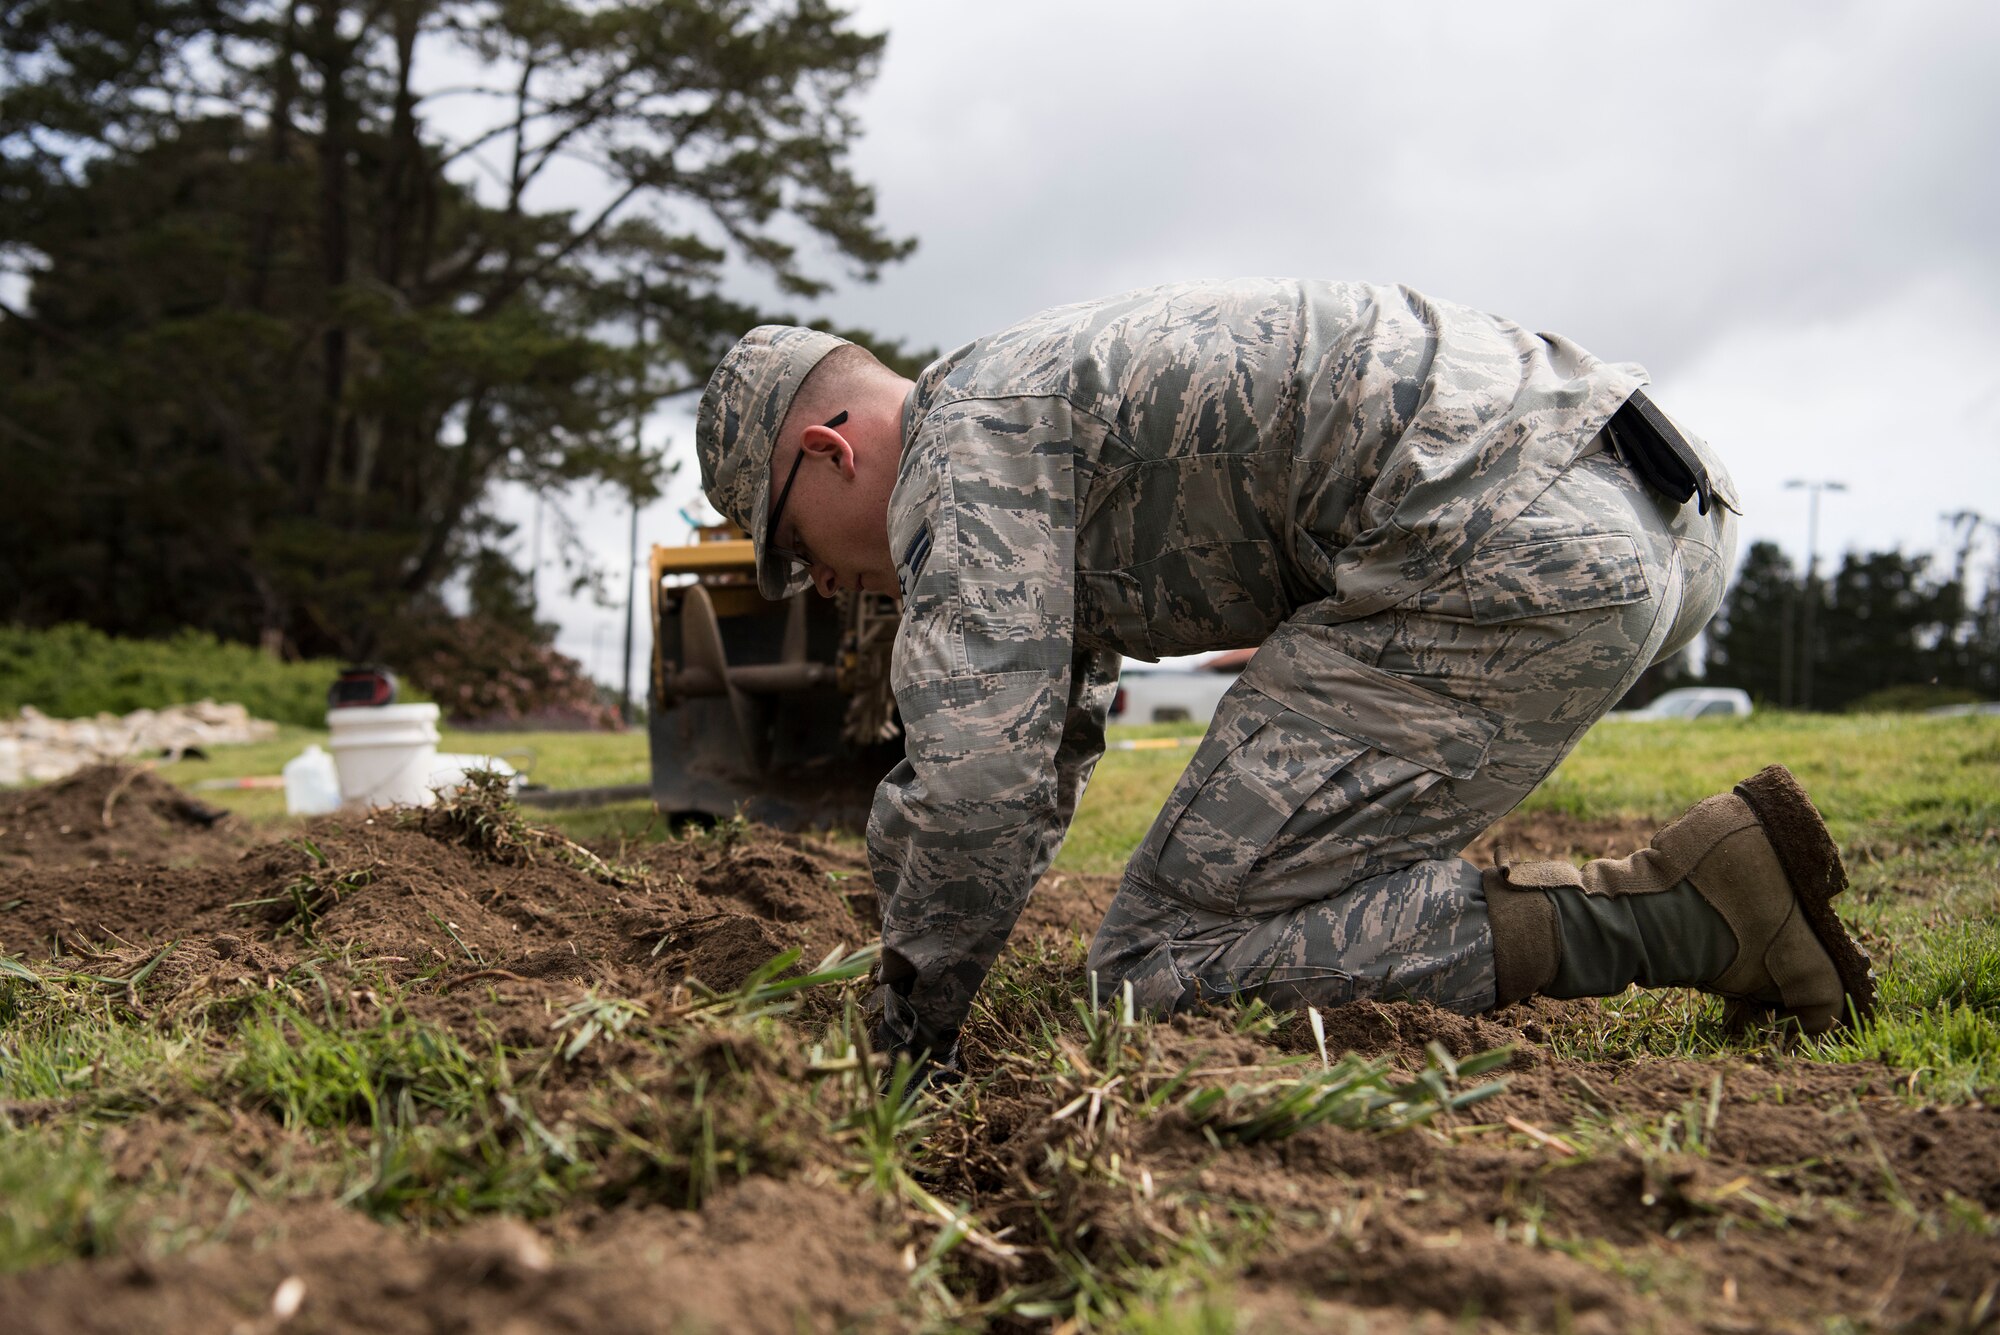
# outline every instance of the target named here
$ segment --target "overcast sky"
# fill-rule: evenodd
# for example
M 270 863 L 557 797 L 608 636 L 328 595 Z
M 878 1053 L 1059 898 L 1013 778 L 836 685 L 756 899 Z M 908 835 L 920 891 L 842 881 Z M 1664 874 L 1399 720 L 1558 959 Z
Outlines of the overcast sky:
M 879 191 L 883 224 L 921 245 L 873 286 L 843 283 L 821 313 L 922 344 L 950 347 L 1051 305 L 1160 282 L 1262 273 L 1396 282 L 1569 336 L 1600 356 L 1645 364 L 1661 403 L 1720 450 L 1745 497 L 1744 543 L 1770 538 L 1804 564 L 1807 502 L 1787 479 L 1840 479 L 1851 489 L 1824 499 L 1819 544 L 1823 562 L 1850 548 L 1943 549 L 1942 513 L 1970 508 L 2000 522 L 2000 5 L 1985 3 L 1347 4 L 871 1 L 858 6 L 862 24 L 890 32 L 880 78 L 858 104 L 865 130 L 854 165 Z M 555 596 L 556 577 L 544 573 L 544 608 L 562 622 L 561 646 L 615 684 L 623 612 Z M 651 425 L 687 462 L 667 501 L 644 514 L 641 543 L 685 540 L 679 509 L 695 504 L 689 403 Z M 625 514 L 604 502 L 577 510 L 622 595 Z

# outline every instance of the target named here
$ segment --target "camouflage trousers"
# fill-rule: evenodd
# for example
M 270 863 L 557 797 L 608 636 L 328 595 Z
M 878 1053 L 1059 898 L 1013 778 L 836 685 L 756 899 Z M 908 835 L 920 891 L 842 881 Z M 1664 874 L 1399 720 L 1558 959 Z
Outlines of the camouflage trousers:
M 1458 854 L 1535 788 L 1649 665 L 1684 647 L 1713 614 L 1734 561 L 1735 517 L 1719 505 L 1705 515 L 1657 497 L 1602 445 L 1602 439 L 1472 559 L 1403 604 L 1361 619 L 1335 620 L 1308 604 L 1269 637 L 1221 703 L 1205 738 L 1131 862 L 1089 955 L 1102 987 L 1130 980 L 1140 1006 L 1167 1014 L 1209 999 L 1255 993 L 1278 1007 L 1332 1006 L 1361 998 L 1424 999 L 1465 1014 L 1490 1010 L 1496 1001 L 1492 941 L 1479 871 Z M 1711 474 L 1734 496 L 1710 455 Z

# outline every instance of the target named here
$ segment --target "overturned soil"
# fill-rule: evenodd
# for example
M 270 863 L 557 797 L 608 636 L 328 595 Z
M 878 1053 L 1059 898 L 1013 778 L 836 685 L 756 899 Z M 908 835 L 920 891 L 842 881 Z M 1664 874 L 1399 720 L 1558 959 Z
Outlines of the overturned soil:
M 248 837 L 225 811 L 207 804 L 144 769 L 104 763 L 86 768 L 45 786 L 0 792 L 0 875 L 27 866 L 47 868 L 136 861 L 168 866 L 184 860 L 213 859 L 221 850 L 246 846 Z
M 1503 1092 L 1420 1131 L 1386 1136 L 1322 1126 L 1262 1144 L 1220 1140 L 1176 1111 L 1124 1126 L 1098 1113 L 1109 1082 L 1076 1075 L 1072 1111 L 1056 1115 L 1046 1071 L 1022 1068 L 1020 1036 L 1045 1020 L 991 989 L 965 1038 L 966 1102 L 934 1131 L 921 1164 L 930 1191 L 971 1211 L 993 1240 L 992 1255 L 961 1247 L 959 1283 L 977 1303 L 1052 1280 L 1027 1244 L 1056 1231 L 1107 1264 L 1234 1217 L 1262 1220 L 1255 1245 L 1230 1255 L 1227 1303 L 1242 1329 L 1709 1331 L 1993 1328 L 2000 1315 L 2000 1110 L 1925 1106 L 1904 1096 L 1905 1072 L 1813 1062 L 1776 1048 L 1748 1060 L 1563 1062 L 1543 1039 L 1596 1013 L 1595 1002 L 1536 1002 L 1482 1018 L 1369 1002 L 1322 1015 L 1326 1045 L 1417 1072 L 1435 1048 L 1459 1058 L 1511 1045 Z M 570 1036 L 560 1019 L 591 997 L 625 997 L 655 1016 L 743 982 L 780 951 L 799 950 L 805 966 L 874 938 L 874 898 L 864 862 L 839 846 L 753 828 L 613 850 L 382 815 L 325 819 L 274 842 L 215 819 L 152 775 L 104 767 L 39 790 L 0 795 L 0 955 L 110 980 L 105 1003 L 136 1024 L 201 1021 L 217 1043 L 246 997 L 299 987 L 358 1017 L 394 990 L 407 1014 L 463 1037 L 544 1055 Z M 0 1275 L 7 1331 L 771 1330 L 921 1327 L 927 1237 L 807 1152 L 745 1172 L 682 1209 L 636 1187 L 525 1217 L 380 1222 L 321 1193 L 276 1197 L 245 1186 L 333 1151 L 287 1130 L 270 1110 L 168 1102 L 133 1108 L 102 1140 L 120 1183 L 176 1183 L 188 1228 L 124 1230 L 108 1253 Z M 1080 991 L 1079 952 L 1115 889 L 1114 878 L 1052 874 L 1036 891 L 1010 949 L 1015 977 Z M 1281 1017 L 1248 1033 L 1227 1017 L 1196 1015 L 1152 1030 L 1150 1065 L 1217 1078 L 1289 1055 L 1316 1064 L 1318 1041 L 1303 1017 Z M 1646 831 L 1542 815 L 1511 822 L 1484 840 L 1477 859 L 1629 853 Z M 552 1075 L 557 1098 L 639 1110 L 656 1085 L 626 1049 L 606 1041 Z M 60 1122 L 68 1101 L 0 1104 L 0 1138 Z M 1008 1328 L 1059 1327 L 1059 1316 L 1015 1315 Z M 1055 1173 L 1061 1162 L 1095 1165 L 1073 1184 Z M 717 1072 L 757 1063 L 719 1050 Z

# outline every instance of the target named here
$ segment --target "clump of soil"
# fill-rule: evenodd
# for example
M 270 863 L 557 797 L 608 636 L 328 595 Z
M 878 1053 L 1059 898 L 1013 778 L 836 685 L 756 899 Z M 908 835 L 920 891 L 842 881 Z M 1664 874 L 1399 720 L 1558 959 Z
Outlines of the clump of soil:
M 652 1332 L 677 1329 L 793 1334 L 798 1330 L 861 1328 L 896 1314 L 905 1277 L 893 1250 L 880 1243 L 867 1205 L 852 1193 L 749 1179 L 699 1211 L 637 1210 L 556 1250 L 542 1233 L 516 1220 L 486 1220 L 447 1237 L 411 1238 L 352 1212 L 325 1206 L 296 1212 L 266 1246 L 216 1245 L 165 1260 L 135 1259 L 63 1266 L 13 1276 L 5 1282 L 9 1331 L 19 1335 L 299 1329 L 383 1332 L 534 1331 Z
M 241 847 L 242 836 L 224 810 L 205 804 L 146 770 L 115 764 L 93 765 L 47 785 L 0 792 L 0 868 L 71 866 L 130 861 L 165 864 L 213 856 L 220 847 Z
M 1485 1016 L 1466 1016 L 1446 1011 L 1426 1002 L 1390 1003 L 1365 1000 L 1321 1012 L 1321 1022 L 1328 1051 L 1394 1057 L 1403 1068 L 1422 1068 L 1434 1043 L 1454 1058 L 1465 1058 L 1497 1048 L 1513 1046 L 1522 1062 L 1530 1061 L 1533 1050 L 1517 1027 Z M 1318 1042 L 1305 1015 L 1292 1015 L 1272 1035 L 1270 1041 L 1283 1050 L 1299 1053 L 1317 1053 Z

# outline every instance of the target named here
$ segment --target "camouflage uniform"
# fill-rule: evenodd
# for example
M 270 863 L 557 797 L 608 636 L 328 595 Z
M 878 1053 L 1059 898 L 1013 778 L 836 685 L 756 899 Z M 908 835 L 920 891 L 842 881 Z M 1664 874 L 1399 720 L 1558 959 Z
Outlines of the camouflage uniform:
M 1638 368 L 1603 364 L 1571 343 L 1398 287 L 1258 280 L 1161 288 L 1053 310 L 946 355 L 924 372 L 905 404 L 901 469 L 888 520 L 905 602 L 891 675 L 907 738 L 905 760 L 881 784 L 868 833 L 883 908 L 886 1027 L 895 1040 L 944 1051 L 1062 837 L 1097 756 L 1122 654 L 1140 658 L 1260 645 L 1131 864 L 1090 956 L 1106 985 L 1129 979 L 1146 1007 L 1168 1012 L 1209 996 L 1259 990 L 1276 1004 L 1335 1003 L 1359 996 L 1424 997 L 1467 1012 L 1494 1005 L 1492 950 L 1479 874 L 1456 853 L 1530 791 L 1648 664 L 1689 640 L 1712 611 L 1733 555 L 1728 511 L 1660 502 L 1604 449 L 1599 428 L 1644 379 Z

